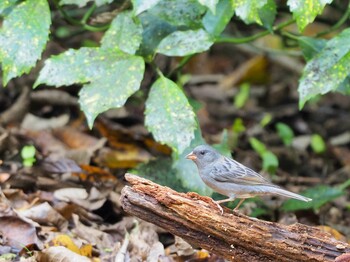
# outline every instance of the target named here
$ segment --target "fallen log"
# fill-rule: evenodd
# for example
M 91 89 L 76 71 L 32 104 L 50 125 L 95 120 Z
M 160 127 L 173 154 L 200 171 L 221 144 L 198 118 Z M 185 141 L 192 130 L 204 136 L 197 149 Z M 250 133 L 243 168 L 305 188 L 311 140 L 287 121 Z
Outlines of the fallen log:
M 220 211 L 211 198 L 201 196 L 195 193 L 179 193 L 167 187 L 162 186 L 143 178 L 127 173 L 124 178 L 132 185 L 123 187 L 121 199 L 123 209 L 128 213 L 159 226 L 175 235 L 179 236 L 195 246 L 199 246 L 228 260 L 234 261 L 333 261 L 342 254 L 350 252 L 350 245 L 336 240 L 329 234 L 322 231 L 317 228 L 297 223 L 289 226 L 252 218 L 230 210 L 222 215 Z

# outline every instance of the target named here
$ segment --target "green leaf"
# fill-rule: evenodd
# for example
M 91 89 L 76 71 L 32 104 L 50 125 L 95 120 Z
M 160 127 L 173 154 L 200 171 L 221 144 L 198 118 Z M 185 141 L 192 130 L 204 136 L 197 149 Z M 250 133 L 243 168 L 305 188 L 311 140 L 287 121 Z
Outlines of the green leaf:
M 339 92 L 346 95 L 350 95 L 350 75 L 348 75 L 342 83 L 338 86 L 337 91 L 338 92 Z
M 162 39 L 168 35 L 176 30 L 176 27 L 163 20 L 158 18 L 159 17 L 154 16 L 148 12 L 143 12 L 139 17 L 141 21 L 143 29 L 141 46 L 140 47 L 139 54 L 146 58 L 146 59 L 150 61 L 152 60 L 158 46 Z
M 139 165 L 134 169 L 129 172 L 140 176 L 148 179 L 162 185 L 167 186 L 179 192 L 185 192 L 189 190 L 194 190 L 191 188 L 185 187 L 181 179 L 177 175 L 177 170 L 173 168 L 173 160 L 169 157 L 157 157 L 157 159 L 149 161 L 148 163 L 143 163 Z M 197 170 L 191 170 L 195 173 Z
M 325 143 L 323 139 L 320 135 L 316 134 L 313 134 L 311 138 L 311 147 L 314 152 L 318 154 L 325 152 L 326 148 L 326 147 Z
M 208 10 L 203 6 L 199 4 L 197 0 L 163 0 L 158 2 L 155 6 L 147 10 L 147 14 L 148 13 L 165 21 L 172 25 L 176 26 L 180 26 L 189 27 L 192 29 L 201 27 L 201 19 L 203 14 Z
M 82 7 L 86 5 L 87 3 L 91 1 L 92 0 L 60 0 L 59 4 L 61 5 L 65 5 L 74 4 L 78 6 L 78 7 Z
M 294 133 L 292 129 L 287 125 L 283 123 L 280 122 L 276 124 L 276 128 L 279 136 L 281 138 L 283 142 L 286 146 L 290 146 L 292 143 L 294 137 Z
M 276 155 L 270 151 L 264 151 L 261 156 L 263 161 L 263 167 L 262 165 L 263 170 L 267 171 L 270 173 L 275 173 L 276 170 L 279 164 L 279 163 L 278 159 Z
M 344 191 L 339 187 L 332 187 L 324 185 L 320 185 L 315 187 L 307 189 L 307 190 L 302 193 L 302 195 L 312 198 L 312 202 L 305 202 L 293 199 L 288 200 L 283 203 L 282 208 L 285 211 L 293 211 L 311 209 L 317 210 L 318 209 L 323 205 L 343 195 Z
M 112 3 L 114 0 L 94 0 L 94 1 L 96 5 L 96 6 L 100 6 L 106 4 Z
M 202 16 L 206 11 L 207 9 L 195 0 L 179 0 L 175 1 L 171 0 L 162 0 L 151 8 L 139 15 L 143 27 L 142 42 L 140 48 L 139 54 L 143 56 L 147 61 L 151 61 L 159 44 L 165 37 L 179 29 L 183 30 L 192 29 L 197 29 L 202 27 Z
M 0 16 L 3 15 L 7 14 L 7 12 L 15 6 L 18 1 L 19 0 L 3 0 L 1 1 L 0 2 Z
M 240 17 L 246 24 L 255 23 L 262 25 L 262 22 L 260 17 L 259 12 L 268 2 L 267 0 L 235 0 L 237 1 L 233 1 L 233 6 L 235 10 L 236 15 Z
M 234 14 L 234 8 L 233 10 L 232 0 L 220 0 L 216 8 L 216 12 L 214 16 L 213 12 L 207 11 L 203 18 L 203 25 L 205 29 L 211 36 L 215 37 L 220 35 L 226 27 L 229 22 Z
M 142 28 L 141 24 L 138 20 L 138 18 L 134 18 L 131 11 L 126 11 L 128 12 L 123 12 L 117 15 L 117 16 L 112 22 L 110 27 L 102 39 L 101 44 L 101 48 L 107 49 L 111 49 L 118 48 L 123 51 L 130 54 L 135 54 L 135 53 L 139 47 L 142 40 Z
M 244 125 L 242 118 L 236 118 L 233 123 L 232 127 L 232 131 L 236 134 L 238 134 L 243 132 L 247 129 L 246 128 Z
M 145 116 L 145 124 L 152 133 L 156 140 L 167 144 L 176 152 L 180 154 L 190 145 L 191 141 L 194 137 L 194 131 L 197 125 L 195 118 L 195 115 L 183 91 L 173 82 L 162 76 L 152 85 L 146 104 Z
M 26 145 L 28 146 L 24 146 L 21 151 L 21 157 L 24 159 L 29 158 L 33 158 L 35 155 L 36 150 L 34 146 L 32 145 Z
M 287 5 L 289 6 L 290 10 L 293 14 L 293 16 L 296 20 L 298 27 L 300 31 L 303 31 L 306 26 L 310 23 L 314 21 L 314 20 L 317 15 L 322 13 L 324 8 L 326 4 L 328 4 L 332 2 L 332 0 L 306 0 L 308 1 L 300 0 L 288 0 Z
M 255 151 L 261 156 L 267 151 L 266 146 L 261 142 L 257 139 L 253 137 L 249 139 L 250 144 L 254 150 Z
M 261 19 L 262 23 L 262 25 L 266 28 L 272 33 L 273 31 L 273 23 L 274 23 L 277 12 L 276 8 L 276 4 L 274 0 L 267 0 L 267 3 L 258 11 L 260 19 Z
M 3 84 L 4 86 L 13 78 L 29 72 L 41 55 L 42 50 L 43 50 L 48 39 L 51 16 L 48 4 L 46 0 L 29 0 L 19 3 L 5 18 L 1 29 L 0 30 L 0 61 L 2 65 L 3 77 Z
M 133 8 L 135 16 L 136 15 L 140 14 L 145 11 L 151 8 L 157 4 L 160 0 L 132 0 Z
M 273 119 L 273 118 L 272 114 L 268 113 L 264 113 L 263 117 L 260 122 L 261 127 L 264 127 L 268 125 Z
M 34 146 L 30 145 L 26 145 L 28 146 L 24 146 L 21 151 L 21 156 L 23 160 L 23 165 L 26 167 L 31 167 L 36 162 L 35 155 L 36 150 Z
M 307 61 L 311 59 L 321 51 L 325 46 L 327 42 L 325 39 L 316 39 L 311 37 L 301 36 L 302 37 L 298 37 L 298 42 L 304 56 L 304 57 Z
M 205 142 L 201 135 L 201 131 L 197 122 L 197 127 L 194 132 L 194 138 L 191 142 L 191 145 L 185 149 L 183 153 L 179 155 L 173 153 L 173 158 L 174 162 L 173 167 L 176 171 L 176 177 L 181 179 L 183 185 L 187 188 L 192 191 L 197 192 L 202 195 L 212 196 L 213 190 L 207 186 L 205 184 L 200 177 L 198 173 L 198 169 L 192 160 L 186 159 L 186 155 L 190 153 L 196 146 L 200 145 L 205 144 Z
M 309 61 L 305 67 L 298 89 L 300 97 L 299 102 L 299 107 L 302 108 L 307 100 L 319 94 L 324 94 L 328 92 L 337 90 L 348 76 L 350 71 L 350 29 L 347 29 L 327 42 L 326 46 L 313 58 Z
M 240 87 L 240 89 L 236 96 L 234 98 L 234 106 L 238 109 L 242 108 L 245 104 L 249 97 L 250 91 L 250 85 L 247 83 L 243 83 Z
M 214 15 L 216 12 L 216 7 L 218 3 L 219 0 L 198 0 L 198 2 L 204 6 L 205 6 L 210 9 L 210 10 Z
M 121 107 L 129 96 L 139 89 L 144 71 L 144 62 L 141 57 L 123 54 L 119 51 L 99 48 L 82 48 L 78 50 L 69 50 L 57 56 L 53 56 L 49 59 L 45 61 L 45 66 L 41 71 L 37 80 L 34 86 L 35 87 L 43 83 L 54 86 L 71 85 L 75 83 L 89 83 L 84 85 L 80 92 L 80 97 L 79 101 L 82 109 L 86 115 L 90 127 L 92 127 L 93 122 L 98 114 L 114 107 Z
M 213 39 L 211 37 L 207 32 L 202 29 L 197 30 L 177 31 L 169 35 L 162 40 L 157 48 L 157 52 L 170 56 L 186 56 L 191 54 L 198 53 L 205 51 L 209 49 L 213 43 Z
M 93 0 L 60 0 L 59 4 L 61 5 L 65 5 L 74 4 L 78 6 L 78 7 L 82 7 L 86 5 L 87 5 L 88 1 L 89 2 Z M 113 0 L 94 0 L 96 6 L 99 6 L 113 2 Z

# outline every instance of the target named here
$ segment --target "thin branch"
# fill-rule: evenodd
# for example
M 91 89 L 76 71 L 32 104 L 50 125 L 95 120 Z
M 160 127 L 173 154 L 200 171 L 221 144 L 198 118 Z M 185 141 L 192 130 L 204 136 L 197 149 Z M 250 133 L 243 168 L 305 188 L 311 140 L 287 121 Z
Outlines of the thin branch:
M 272 33 L 268 30 L 264 30 L 266 31 L 263 31 L 251 36 L 239 38 L 229 37 L 220 37 L 214 42 L 217 43 L 227 43 L 240 44 L 250 42 L 267 35 L 271 34 Z M 279 24 L 273 27 L 273 31 L 278 31 L 291 24 L 295 22 L 295 19 L 291 19 L 291 20 L 286 21 Z

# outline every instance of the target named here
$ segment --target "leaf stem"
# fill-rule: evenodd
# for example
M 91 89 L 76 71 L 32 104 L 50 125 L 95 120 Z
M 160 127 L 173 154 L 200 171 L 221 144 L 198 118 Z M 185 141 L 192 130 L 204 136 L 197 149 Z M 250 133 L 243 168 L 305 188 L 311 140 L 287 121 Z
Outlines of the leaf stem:
M 82 26 L 86 30 L 94 32 L 103 31 L 107 30 L 109 28 L 109 24 L 108 24 L 101 26 L 92 26 L 85 23 L 87 22 L 83 19 L 87 19 L 86 20 L 90 17 L 94 10 L 94 5 L 90 8 L 84 16 L 80 22 L 79 20 L 72 18 L 74 17 L 69 16 L 67 12 L 59 5 L 58 0 L 53 0 L 53 2 L 55 6 L 59 11 L 61 14 L 70 24 L 78 26 Z
M 227 43 L 240 44 L 250 42 L 257 39 L 267 35 L 271 33 L 269 30 L 264 30 L 266 31 L 263 31 L 251 36 L 239 38 L 231 37 L 220 37 L 214 42 L 217 43 Z M 277 25 L 273 27 L 273 31 L 278 31 L 287 26 L 295 22 L 295 19 L 291 19 Z
M 83 24 L 87 24 L 86 23 L 90 17 L 96 9 L 96 5 L 94 2 L 92 5 L 84 15 L 82 19 L 81 18 L 81 23 Z
M 162 72 L 153 60 L 152 62 L 151 60 L 150 64 L 154 70 L 155 70 L 159 77 L 164 77 L 164 76 Z
M 299 36 L 298 36 L 287 31 L 284 31 L 280 34 L 287 37 L 293 40 L 298 41 L 299 41 Z
M 337 22 L 337 23 L 332 26 L 328 29 L 322 32 L 317 33 L 314 37 L 318 37 L 323 36 L 334 31 L 338 29 L 346 22 L 350 15 L 350 0 L 346 11 L 343 15 Z
M 171 77 L 172 76 L 182 69 L 188 62 L 192 57 L 196 55 L 197 54 L 192 54 L 187 56 L 186 56 L 182 58 L 178 65 L 168 74 L 168 77 Z

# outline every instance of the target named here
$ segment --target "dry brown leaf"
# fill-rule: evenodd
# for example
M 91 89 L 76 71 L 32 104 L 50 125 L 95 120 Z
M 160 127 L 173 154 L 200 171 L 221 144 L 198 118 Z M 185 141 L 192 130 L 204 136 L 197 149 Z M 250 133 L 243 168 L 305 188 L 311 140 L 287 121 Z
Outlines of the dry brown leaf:
M 90 244 L 98 246 L 96 247 L 101 251 L 105 250 L 107 248 L 111 248 L 114 246 L 114 242 L 111 235 L 104 232 L 100 230 L 94 228 L 90 226 L 89 227 L 84 225 L 79 221 L 79 217 L 77 215 L 73 215 L 73 219 L 75 226 L 72 231 L 73 232 L 79 237 L 86 240 L 87 242 L 88 240 Z
M 267 70 L 268 62 L 267 58 L 263 56 L 255 56 L 241 65 L 237 69 L 227 76 L 220 81 L 219 86 L 224 89 L 228 89 L 238 85 L 245 82 L 254 83 L 266 83 L 268 76 Z
M 70 262 L 75 261 L 84 262 L 88 262 L 92 261 L 88 258 L 80 255 L 62 246 L 58 246 L 54 247 L 50 247 L 42 251 L 37 253 L 37 260 L 40 262 Z
M 2 244 L 16 248 L 20 250 L 28 245 L 35 244 L 40 247 L 42 244 L 40 240 L 38 239 L 35 226 L 19 217 L 13 216 L 3 216 L 0 220 L 0 234 L 2 237 Z
M 83 244 L 79 245 L 80 247 L 72 240 L 72 238 L 67 235 L 63 234 L 60 234 L 50 241 L 49 245 L 52 246 L 61 246 L 65 247 L 74 252 L 81 255 L 91 257 L 92 255 L 92 245 L 90 244 Z
M 29 113 L 25 115 L 24 119 L 21 124 L 21 128 L 34 131 L 44 130 L 61 127 L 66 125 L 69 121 L 69 115 L 65 114 L 57 117 L 47 118 L 41 118 Z
M 70 148 L 75 149 L 85 149 L 93 152 L 100 148 L 105 144 L 106 140 L 105 138 L 99 139 L 80 131 L 77 129 L 69 127 L 63 127 L 65 128 L 60 128 L 53 130 L 53 135 L 65 144 Z
M 57 227 L 60 231 L 64 231 L 67 230 L 68 226 L 68 221 L 59 213 L 58 213 L 49 203 L 45 202 L 43 203 L 26 210 L 19 211 L 19 213 L 28 218 L 29 218 L 38 223 L 48 225 L 53 225 Z
M 41 161 L 40 165 L 46 172 L 53 173 L 63 174 L 64 173 L 78 173 L 82 171 L 82 170 L 77 164 L 74 160 L 63 157 L 53 156 L 54 155 L 51 156 L 46 158 L 42 161 Z
M 98 156 L 93 160 L 99 165 L 108 167 L 112 169 L 119 168 L 132 168 L 136 167 L 140 163 L 148 162 L 152 157 L 146 150 L 131 146 L 127 149 L 119 150 L 114 150 L 107 148 L 105 148 L 99 151 Z
M 328 226 L 316 226 L 320 229 L 325 232 L 327 232 L 331 234 L 335 239 L 345 242 L 347 242 L 347 240 L 345 236 L 340 233 L 340 232 L 333 228 Z
M 63 189 L 59 189 L 54 192 L 54 197 L 59 200 L 69 202 L 69 201 L 74 202 L 74 200 L 84 200 L 88 198 L 88 194 L 86 190 L 87 189 L 81 188 L 61 188 Z
M 96 166 L 86 165 L 80 165 L 81 169 L 86 172 L 82 173 L 77 173 L 72 175 L 77 176 L 78 176 L 80 180 L 84 181 L 97 182 L 117 182 L 116 177 L 114 176 L 109 172 L 101 168 Z

